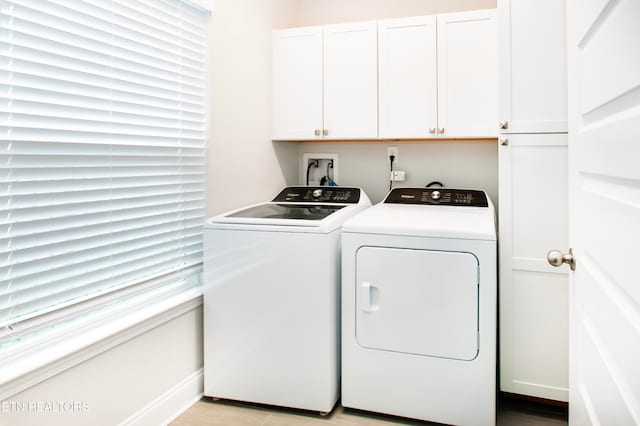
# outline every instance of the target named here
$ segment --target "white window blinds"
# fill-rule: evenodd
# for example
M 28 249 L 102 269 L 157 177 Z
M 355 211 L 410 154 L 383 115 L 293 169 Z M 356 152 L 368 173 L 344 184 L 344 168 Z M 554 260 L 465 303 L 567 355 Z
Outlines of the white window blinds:
M 29 318 L 178 271 L 191 271 L 202 261 L 201 244 L 204 184 L 204 158 L 207 124 L 206 45 L 208 13 L 182 0 L 0 0 L 0 162 L 0 326 L 6 327 Z

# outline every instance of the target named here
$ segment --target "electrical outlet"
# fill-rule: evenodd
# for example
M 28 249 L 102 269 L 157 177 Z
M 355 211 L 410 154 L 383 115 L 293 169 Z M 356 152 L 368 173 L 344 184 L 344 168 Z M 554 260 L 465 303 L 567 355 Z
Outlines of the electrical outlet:
M 390 164 L 390 156 L 394 155 L 394 166 L 398 164 L 398 147 L 388 147 L 387 150 L 387 160 Z
M 393 171 L 391 172 L 390 173 L 390 180 L 393 181 L 404 181 L 405 179 L 405 171 Z

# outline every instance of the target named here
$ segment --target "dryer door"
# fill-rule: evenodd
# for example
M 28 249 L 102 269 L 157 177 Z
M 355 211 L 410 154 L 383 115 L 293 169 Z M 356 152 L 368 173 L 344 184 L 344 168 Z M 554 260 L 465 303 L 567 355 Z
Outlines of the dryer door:
M 478 259 L 470 253 L 376 247 L 362 247 L 357 251 L 356 309 L 356 337 L 359 345 L 366 348 L 462 360 L 473 360 L 478 354 Z

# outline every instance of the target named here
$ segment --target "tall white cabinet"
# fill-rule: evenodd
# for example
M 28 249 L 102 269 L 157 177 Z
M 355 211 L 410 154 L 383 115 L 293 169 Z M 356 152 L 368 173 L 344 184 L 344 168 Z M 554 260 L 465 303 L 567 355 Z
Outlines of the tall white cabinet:
M 551 248 L 568 246 L 567 113 L 567 91 L 565 25 L 565 2 L 561 0 L 498 0 L 499 64 L 499 157 L 500 345 L 500 387 L 502 391 L 558 401 L 568 401 L 568 317 L 569 300 L 567 271 L 549 266 L 545 255 Z

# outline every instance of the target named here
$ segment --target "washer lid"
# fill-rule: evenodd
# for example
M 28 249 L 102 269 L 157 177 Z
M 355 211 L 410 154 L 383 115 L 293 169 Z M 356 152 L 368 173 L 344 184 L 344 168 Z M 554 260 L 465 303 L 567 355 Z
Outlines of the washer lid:
M 282 232 L 296 232 L 329 233 L 341 227 L 346 220 L 372 205 L 364 192 L 360 188 L 332 187 L 286 187 L 270 202 L 260 203 L 221 214 L 205 221 L 204 229 L 225 229 Z
M 344 205 L 329 205 L 307 204 L 266 203 L 233 212 L 225 216 L 231 218 L 279 219 L 308 220 L 317 221 L 324 219 L 330 215 L 345 207 Z

